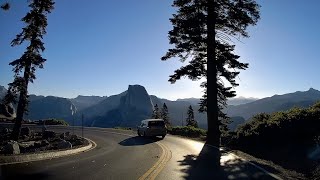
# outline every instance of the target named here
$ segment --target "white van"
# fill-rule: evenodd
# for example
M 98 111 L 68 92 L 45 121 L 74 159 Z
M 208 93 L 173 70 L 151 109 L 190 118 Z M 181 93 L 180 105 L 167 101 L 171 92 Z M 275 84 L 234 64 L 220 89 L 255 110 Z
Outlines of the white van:
M 137 132 L 139 136 L 161 136 L 163 140 L 167 133 L 167 129 L 165 123 L 163 119 L 146 119 L 141 121 L 141 125 L 137 127 Z

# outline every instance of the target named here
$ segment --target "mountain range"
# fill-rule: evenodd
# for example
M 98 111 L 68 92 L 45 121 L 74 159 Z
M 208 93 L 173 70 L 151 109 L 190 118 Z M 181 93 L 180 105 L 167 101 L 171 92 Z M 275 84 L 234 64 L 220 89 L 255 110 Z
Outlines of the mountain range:
M 231 105 L 226 108 L 225 111 L 229 116 L 238 116 L 242 117 L 247 120 L 248 119 L 252 117 L 253 115 L 264 112 L 266 113 L 270 113 L 278 111 L 283 111 L 291 109 L 293 107 L 308 107 L 316 102 L 320 100 L 320 91 L 316 90 L 317 89 L 310 88 L 309 90 L 305 91 L 297 91 L 293 93 L 291 93 L 280 95 L 276 95 L 257 100 L 249 103 L 238 105 Z
M 81 125 L 81 116 L 84 115 L 84 124 L 87 126 L 108 127 L 121 126 L 133 127 L 137 126 L 142 119 L 150 118 L 155 104 L 161 108 L 165 102 L 168 108 L 170 120 L 173 125 L 184 125 L 185 123 L 187 108 L 191 105 L 195 111 L 195 119 L 198 121 L 199 127 L 206 128 L 206 113 L 198 113 L 200 99 L 196 98 L 192 98 L 178 99 L 174 101 L 161 98 L 154 95 L 149 95 L 146 89 L 140 85 L 129 85 L 127 90 L 118 94 L 110 96 L 80 96 L 70 99 L 61 97 L 30 95 L 29 98 L 30 103 L 28 108 L 29 112 L 24 118 L 34 120 L 52 118 L 64 119 L 70 124 Z M 244 123 L 254 115 L 263 112 L 269 113 L 287 110 L 293 107 L 307 107 L 313 104 L 320 99 L 320 91 L 312 88 L 306 91 L 301 91 L 259 99 L 242 97 L 229 99 L 228 101 L 229 105 L 223 111 L 232 118 L 232 122 L 229 126 L 232 131 L 240 124 Z M 0 98 L 4 97 L 6 90 L 3 86 L 0 86 Z

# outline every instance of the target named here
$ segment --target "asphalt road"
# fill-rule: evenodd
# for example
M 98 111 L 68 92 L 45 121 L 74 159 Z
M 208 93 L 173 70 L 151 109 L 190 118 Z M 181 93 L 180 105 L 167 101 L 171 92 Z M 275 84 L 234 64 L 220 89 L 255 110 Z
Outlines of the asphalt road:
M 89 151 L 59 158 L 24 163 L 5 165 L 0 165 L 0 179 L 40 179 L 73 179 L 77 180 L 102 179 L 157 179 L 161 180 L 196 179 L 274 179 L 273 177 L 249 163 L 231 154 L 216 149 L 201 142 L 191 140 L 174 136 L 168 135 L 162 140 L 159 138 L 145 138 L 136 136 L 133 132 L 120 130 L 96 128 L 85 128 L 84 135 L 95 142 L 98 145 L 93 149 Z M 57 131 L 65 131 L 65 127 L 50 127 Z M 75 133 L 81 135 L 81 128 L 76 128 Z M 221 165 L 215 165 L 219 161 Z M 72 129 L 67 130 L 72 132 Z

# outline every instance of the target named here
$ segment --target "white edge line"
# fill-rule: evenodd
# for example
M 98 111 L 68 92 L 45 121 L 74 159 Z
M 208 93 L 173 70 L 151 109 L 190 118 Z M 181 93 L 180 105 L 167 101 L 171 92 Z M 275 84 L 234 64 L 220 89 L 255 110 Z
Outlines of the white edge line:
M 255 164 L 241 157 L 240 157 L 233 153 L 229 153 L 236 157 L 242 160 L 247 162 L 248 163 L 252 165 L 258 169 L 262 171 L 272 177 L 278 180 L 283 180 L 282 178 L 270 172 Z M 220 149 L 217 147 L 209 144 L 205 144 L 205 146 L 208 146 L 216 149 Z

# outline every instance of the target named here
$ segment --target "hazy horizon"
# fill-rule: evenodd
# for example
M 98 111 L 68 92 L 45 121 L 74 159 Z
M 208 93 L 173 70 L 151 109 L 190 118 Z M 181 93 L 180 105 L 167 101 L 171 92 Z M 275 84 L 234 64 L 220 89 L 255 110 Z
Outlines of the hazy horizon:
M 50 94 L 45 94 L 47 95 L 41 94 L 30 93 L 29 95 L 45 96 L 45 97 L 49 96 L 53 96 L 58 97 L 71 99 L 75 98 L 79 96 L 97 96 L 101 97 L 105 96 L 109 97 L 115 95 L 117 95 L 127 90 L 127 89 L 129 85 L 128 84 L 127 88 L 114 94 L 99 95 L 93 94 L 79 94 L 75 96 L 58 96 Z M 261 97 L 256 97 L 248 96 L 250 97 L 236 95 L 238 96 L 235 97 L 230 99 L 238 98 L 239 99 L 243 98 L 246 99 L 254 99 L 256 100 L 271 97 L 275 95 L 282 95 L 290 93 L 300 92 L 304 92 L 310 90 L 311 88 L 313 89 L 315 88 L 311 87 L 310 88 L 304 89 L 295 90 L 291 92 L 277 93 L 274 94 L 269 96 Z M 156 96 L 161 99 L 165 99 L 173 101 L 177 101 L 179 99 L 199 99 L 202 97 L 196 97 L 190 96 L 192 97 L 173 98 L 163 97 L 156 94 L 150 93 L 147 88 L 146 90 L 150 96 L 152 95 Z M 7 86 L 5 85 L 1 85 L 0 83 L 0 86 L 4 86 L 7 90 Z M 143 86 L 144 85 L 138 84 L 130 84 L 133 85 L 139 85 Z M 317 90 L 319 91 L 320 90 L 316 89 Z

